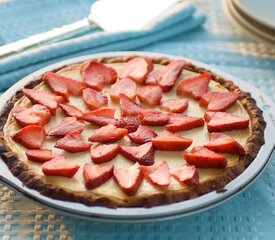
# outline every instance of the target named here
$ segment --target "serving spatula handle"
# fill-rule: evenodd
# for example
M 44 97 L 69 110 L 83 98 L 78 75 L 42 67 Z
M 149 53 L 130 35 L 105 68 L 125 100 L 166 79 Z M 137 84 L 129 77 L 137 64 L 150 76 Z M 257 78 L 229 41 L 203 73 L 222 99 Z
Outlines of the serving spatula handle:
M 0 58 L 5 57 L 14 53 L 20 52 L 28 48 L 47 42 L 52 40 L 58 38 L 65 36 L 68 34 L 72 34 L 74 33 L 76 34 L 81 31 L 88 28 L 94 28 L 98 27 L 95 23 L 91 23 L 91 21 L 87 18 L 82 19 L 82 20 L 75 22 L 71 24 L 65 25 L 61 27 L 52 29 L 52 30 L 42 33 L 33 35 L 24 39 L 13 42 L 9 44 L 4 45 L 0 47 Z

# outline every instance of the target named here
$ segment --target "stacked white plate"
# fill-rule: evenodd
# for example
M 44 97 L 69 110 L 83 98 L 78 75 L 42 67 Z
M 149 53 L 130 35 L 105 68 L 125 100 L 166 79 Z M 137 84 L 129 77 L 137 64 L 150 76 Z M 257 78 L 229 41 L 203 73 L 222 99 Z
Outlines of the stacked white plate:
M 232 21 L 249 34 L 253 37 L 261 41 L 275 46 L 275 0 L 225 0 L 224 3 L 224 8 L 227 14 L 231 21 Z

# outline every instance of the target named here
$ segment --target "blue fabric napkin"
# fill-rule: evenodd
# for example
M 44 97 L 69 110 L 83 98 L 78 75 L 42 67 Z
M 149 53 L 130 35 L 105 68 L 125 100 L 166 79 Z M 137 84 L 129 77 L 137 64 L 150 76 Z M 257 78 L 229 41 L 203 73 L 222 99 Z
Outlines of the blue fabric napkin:
M 204 14 L 196 12 L 194 5 L 189 3 L 171 14 L 166 16 L 148 28 L 142 31 L 138 31 L 111 33 L 103 32 L 98 30 L 88 34 L 59 42 L 51 43 L 40 47 L 25 51 L 9 57 L 4 58 L 0 60 L 0 91 L 8 88 L 22 77 L 37 69 L 52 63 L 65 59 L 82 55 L 93 53 L 109 51 L 129 50 L 133 50 L 139 47 L 174 36 L 201 26 L 205 22 L 206 18 Z

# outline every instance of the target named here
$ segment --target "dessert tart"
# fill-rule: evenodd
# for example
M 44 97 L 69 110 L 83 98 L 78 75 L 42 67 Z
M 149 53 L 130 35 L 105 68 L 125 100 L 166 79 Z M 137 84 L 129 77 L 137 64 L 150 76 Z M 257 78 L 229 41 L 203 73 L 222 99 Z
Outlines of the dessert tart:
M 143 206 L 148 207 L 183 201 L 213 191 L 225 191 L 225 185 L 242 173 L 257 155 L 264 142 L 265 123 L 261 111 L 249 94 L 244 92 L 230 81 L 181 59 L 173 60 L 163 57 L 124 56 L 91 60 L 63 67 L 54 71 L 45 73 L 25 86 L 10 99 L 1 115 L 0 154 L 12 173 L 22 181 L 24 185 L 52 198 L 83 203 L 90 206 L 123 207 Z

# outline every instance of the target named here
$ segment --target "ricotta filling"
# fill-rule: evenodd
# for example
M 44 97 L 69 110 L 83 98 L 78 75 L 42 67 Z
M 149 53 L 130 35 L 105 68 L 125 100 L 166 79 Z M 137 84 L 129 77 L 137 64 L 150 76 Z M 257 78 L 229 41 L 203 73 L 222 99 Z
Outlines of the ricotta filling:
M 42 177 L 49 183 L 54 185 L 76 193 L 91 192 L 96 194 L 124 200 L 132 197 L 126 195 L 112 178 L 100 186 L 92 190 L 86 190 L 82 174 L 84 163 L 93 163 L 90 156 L 90 151 L 75 153 L 70 153 L 53 147 L 59 138 L 48 136 L 43 146 L 44 149 L 52 149 L 54 154 L 64 154 L 69 162 L 74 162 L 81 167 L 72 179 L 60 177 L 45 176 L 42 171 L 40 163 L 36 163 L 28 160 L 25 154 L 26 149 L 21 145 L 13 141 L 11 137 L 15 132 L 21 128 L 16 122 L 10 113 L 4 129 L 4 136 L 10 149 L 18 155 L 19 159 L 28 165 L 29 170 Z M 190 98 L 183 96 L 177 96 L 176 91 L 179 80 L 198 75 L 198 73 L 183 70 L 177 82 L 171 91 L 163 94 L 162 101 L 177 98 L 185 98 L 189 100 L 189 108 L 182 113 L 195 117 L 202 117 L 207 110 L 199 106 L 198 102 Z M 171 176 L 171 182 L 169 186 L 165 188 L 161 188 L 150 183 L 145 178 L 134 197 L 150 195 L 164 191 L 188 189 L 188 186 L 180 183 Z M 155 163 L 165 160 L 168 164 L 171 172 L 175 171 L 185 163 L 183 156 L 184 151 L 161 151 L 155 150 Z M 203 127 L 199 127 L 194 129 L 177 133 L 184 137 L 193 139 L 193 144 L 185 151 L 189 151 L 195 146 L 201 146 L 209 142 L 209 134 L 205 123 Z M 231 131 L 225 132 L 239 142 L 244 147 L 246 142 L 252 131 L 250 124 L 248 129 Z M 57 73 L 63 76 L 81 80 L 79 65 L 74 65 L 60 69 Z M 214 169 L 198 169 L 199 177 L 201 183 L 217 176 L 223 173 L 224 169 Z M 109 165 L 113 164 L 116 168 L 127 168 L 134 164 L 134 163 L 119 154 L 111 161 L 100 165 Z M 238 116 L 249 117 L 247 112 L 238 100 L 227 112 Z M 84 111 L 88 110 L 81 96 L 69 96 L 69 103 Z M 52 117 L 50 122 L 44 127 L 46 132 L 55 124 L 66 116 L 61 109 L 58 109 L 56 115 Z M 86 122 L 86 126 L 81 135 L 82 140 L 88 141 L 93 130 L 99 127 Z M 112 101 L 109 96 L 108 91 L 110 87 L 109 85 L 102 90 L 109 99 L 108 107 L 117 108 L 116 117 L 120 118 L 120 111 L 119 104 Z M 209 86 L 209 91 L 217 91 L 224 92 L 228 90 L 215 81 L 211 80 Z M 238 163 L 239 155 L 224 154 L 228 161 L 228 167 L 232 166 Z M 15 103 L 15 107 L 31 105 L 27 97 L 24 96 Z M 133 146 L 138 145 L 128 140 L 130 139 L 126 136 L 117 143 L 123 145 Z M 48 87 L 43 83 L 41 83 L 33 89 L 45 90 L 49 91 Z M 108 65 L 119 71 L 123 63 L 113 63 Z M 161 127 L 151 127 L 155 132 L 159 133 L 165 130 L 165 126 Z M 154 69 L 161 68 L 162 65 L 155 64 Z M 142 104 L 145 109 L 149 107 Z M 159 106 L 153 108 L 159 110 Z

